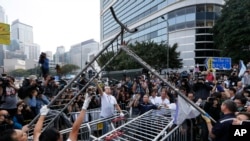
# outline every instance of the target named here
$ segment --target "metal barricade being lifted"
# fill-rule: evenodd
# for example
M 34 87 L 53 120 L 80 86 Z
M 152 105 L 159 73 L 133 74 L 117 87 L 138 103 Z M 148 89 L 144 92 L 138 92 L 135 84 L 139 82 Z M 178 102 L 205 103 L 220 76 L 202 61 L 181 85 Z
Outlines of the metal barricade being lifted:
M 146 113 L 135 118 L 121 126 L 102 136 L 97 139 L 97 140 L 104 141 L 114 141 L 118 140 L 123 141 L 157 141 L 166 136 L 168 132 L 168 130 L 170 130 L 173 124 L 173 119 L 171 116 L 171 112 L 169 111 L 167 115 L 161 115 L 157 113 L 157 110 L 151 110 Z
M 126 123 L 127 121 L 128 116 L 129 116 L 127 111 L 122 110 L 125 116 L 124 117 L 120 117 L 118 112 L 117 110 L 117 114 L 111 117 L 107 118 L 100 118 L 100 108 L 95 108 L 97 109 L 92 109 L 87 111 L 85 117 L 84 123 L 81 126 L 79 130 L 79 133 L 78 140 L 87 140 L 85 141 L 97 140 L 98 138 L 99 137 L 103 135 L 104 122 L 108 122 L 108 132 L 114 130 L 114 129 L 119 127 Z M 72 128 L 67 128 L 69 129 L 61 130 L 60 132 L 66 140 Z M 69 114 L 72 121 L 73 123 L 79 114 L 79 112 L 74 112 Z M 93 116 L 91 118 L 90 120 L 89 116 Z

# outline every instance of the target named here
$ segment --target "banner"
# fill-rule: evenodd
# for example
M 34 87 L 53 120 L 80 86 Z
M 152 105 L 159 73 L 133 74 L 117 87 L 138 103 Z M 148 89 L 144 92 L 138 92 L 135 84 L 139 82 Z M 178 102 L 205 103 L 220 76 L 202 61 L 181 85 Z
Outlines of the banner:
M 2 44 L 9 45 L 10 43 L 10 25 L 9 24 L 1 23 L 0 24 L 0 44 Z
M 186 119 L 189 119 L 197 117 L 199 114 L 200 116 L 200 112 L 193 107 L 193 106 L 188 103 L 180 96 L 178 96 L 177 101 L 176 109 L 176 113 L 174 119 L 174 123 L 178 125 L 184 123 L 182 122 Z

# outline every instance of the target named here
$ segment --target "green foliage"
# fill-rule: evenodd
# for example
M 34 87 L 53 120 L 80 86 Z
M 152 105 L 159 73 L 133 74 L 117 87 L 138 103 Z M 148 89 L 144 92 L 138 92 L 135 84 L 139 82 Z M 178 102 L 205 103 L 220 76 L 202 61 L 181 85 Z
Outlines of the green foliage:
M 137 42 L 134 44 L 130 44 L 128 47 L 133 51 L 141 58 L 151 66 L 156 69 L 165 68 L 167 67 L 167 47 L 170 47 L 165 44 L 161 43 L 162 44 L 158 44 L 153 42 Z M 121 52 L 111 63 L 107 68 L 106 71 L 120 70 L 129 69 L 137 69 L 143 67 L 138 63 L 131 57 L 124 52 Z M 169 63 L 169 67 L 172 68 L 181 68 L 182 66 L 182 62 L 178 59 L 180 54 L 179 52 L 176 52 L 177 46 L 178 48 L 177 44 L 174 44 L 173 46 L 169 48 L 169 59 L 170 59 Z M 103 54 L 98 60 L 98 64 L 102 67 L 114 54 L 114 52 L 110 52 Z
M 76 70 L 80 68 L 79 66 L 72 64 L 67 64 L 61 67 L 61 73 L 64 75 L 71 73 Z
M 15 70 L 14 70 L 8 73 L 8 75 L 16 77 L 25 77 L 29 75 L 29 72 L 23 69 L 17 69 Z
M 220 49 L 222 50 L 221 55 L 221 56 L 226 57 L 231 57 L 233 61 L 233 62 L 237 62 L 241 59 L 245 61 L 249 61 L 250 45 L 250 1 L 248 0 L 228 0 L 224 6 L 223 7 L 222 13 L 220 17 L 217 21 L 213 29 L 215 45 Z

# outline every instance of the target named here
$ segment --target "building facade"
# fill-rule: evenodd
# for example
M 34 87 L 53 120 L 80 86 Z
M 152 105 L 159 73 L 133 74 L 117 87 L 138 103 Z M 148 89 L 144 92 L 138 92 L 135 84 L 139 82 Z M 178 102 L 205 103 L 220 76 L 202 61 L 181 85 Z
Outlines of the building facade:
M 56 53 L 54 55 L 54 60 L 56 64 L 58 64 L 66 62 L 65 55 L 65 47 L 63 46 L 59 46 L 58 48 L 57 46 Z
M 219 56 L 220 51 L 214 47 L 213 36 L 210 31 L 216 20 L 220 15 L 221 10 L 224 0 L 146 0 L 148 1 L 142 0 L 133 1 L 135 0 L 122 1 L 118 0 L 113 6 L 115 12 L 119 20 L 130 28 L 137 28 L 138 32 L 131 34 L 126 32 L 124 36 L 125 41 L 130 41 L 130 43 L 146 41 L 153 41 L 157 43 L 165 42 L 171 45 L 177 42 L 178 46 L 177 51 L 180 52 L 180 59 L 182 59 L 183 65 L 183 69 L 192 69 L 197 63 L 200 66 L 204 66 L 204 62 L 207 57 Z M 101 45 L 104 46 L 120 31 L 120 27 L 114 20 L 109 9 L 103 14 L 101 16 Z M 101 10 L 105 9 L 112 1 L 108 0 L 100 0 L 101 4 Z
M 12 32 L 11 37 L 12 39 L 16 39 L 23 43 L 33 43 L 33 27 L 29 25 L 25 24 L 21 22 L 17 19 L 18 20 L 13 21 L 11 25 L 11 34 Z
M 95 41 L 92 39 L 90 39 L 74 45 L 72 46 L 71 47 L 69 53 L 70 59 L 70 63 L 73 64 L 74 64 L 80 67 L 80 69 L 82 69 L 86 66 L 86 62 L 89 61 L 88 56 L 89 53 L 94 52 L 99 50 L 99 43 Z
M 20 52 L 22 52 L 28 57 L 25 59 L 32 59 L 37 60 L 39 59 L 40 51 L 40 47 L 38 44 L 34 43 L 33 38 L 33 27 L 29 25 L 25 24 L 21 22 L 17 19 L 18 20 L 13 21 L 11 25 L 11 37 L 12 41 L 10 46 L 12 46 L 12 48 L 19 48 Z M 13 44 L 13 41 L 17 42 L 19 44 L 15 45 Z M 16 47 L 17 46 L 19 47 Z
M 5 72 L 9 72 L 17 69 L 26 69 L 26 62 L 24 60 L 16 59 L 4 59 L 4 70 Z
M 0 44 L 0 67 L 4 65 L 4 61 L 3 60 L 5 59 L 6 53 L 6 45 Z M 6 16 L 4 8 L 1 6 L 0 7 L 0 23 L 7 23 L 7 16 Z

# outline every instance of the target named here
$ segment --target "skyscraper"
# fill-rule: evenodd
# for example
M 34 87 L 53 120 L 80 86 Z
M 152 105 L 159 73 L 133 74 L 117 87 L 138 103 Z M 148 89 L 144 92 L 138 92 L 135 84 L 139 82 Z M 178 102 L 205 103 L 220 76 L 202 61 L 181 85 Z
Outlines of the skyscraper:
M 38 60 L 40 53 L 40 47 L 39 45 L 34 43 L 33 40 L 33 27 L 29 25 L 25 24 L 21 22 L 17 19 L 18 20 L 13 21 L 11 25 L 11 36 L 12 40 L 14 40 L 19 43 L 19 47 L 20 51 L 24 53 L 27 57 L 27 59 L 33 59 Z
M 216 49 L 213 42 L 213 35 L 210 31 L 214 24 L 216 19 L 219 17 L 224 0 L 137 0 L 117 1 L 113 6 L 113 7 L 118 19 L 123 23 L 130 28 L 137 28 L 139 31 L 133 34 L 125 33 L 124 37 L 125 41 L 130 40 L 130 43 L 146 41 L 153 41 L 157 43 L 165 42 L 171 45 L 178 43 L 177 51 L 180 52 L 180 59 L 182 59 L 183 65 L 183 69 L 192 69 L 197 63 L 200 66 L 204 66 L 204 62 L 205 58 L 210 57 L 219 56 L 220 50 Z M 105 45 L 120 31 L 120 27 L 114 20 L 109 9 L 101 17 L 101 45 Z M 112 1 L 110 0 L 100 0 L 101 6 L 101 11 L 107 7 Z
M 65 47 L 64 46 L 61 46 L 57 47 L 55 55 L 54 54 L 55 58 L 54 59 L 56 64 L 62 63 L 66 62 L 65 57 Z
M 92 52 L 100 50 L 99 49 L 99 43 L 95 41 L 92 39 L 90 39 L 74 45 L 72 46 L 71 47 L 69 52 L 70 56 L 70 63 L 73 64 L 74 64 L 80 67 L 81 69 L 85 67 L 85 64 L 88 60 L 89 62 L 88 55 L 88 54 Z
M 14 39 L 19 40 L 19 42 L 24 43 L 33 43 L 33 27 L 29 25 L 22 23 L 17 19 L 18 20 L 13 21 L 11 25 L 11 38 Z
M 4 65 L 4 61 L 6 49 L 6 46 L 1 44 L 0 45 L 0 67 Z M 7 17 L 4 10 L 2 6 L 0 6 L 0 23 L 7 23 L 7 18 L 5 17 Z

